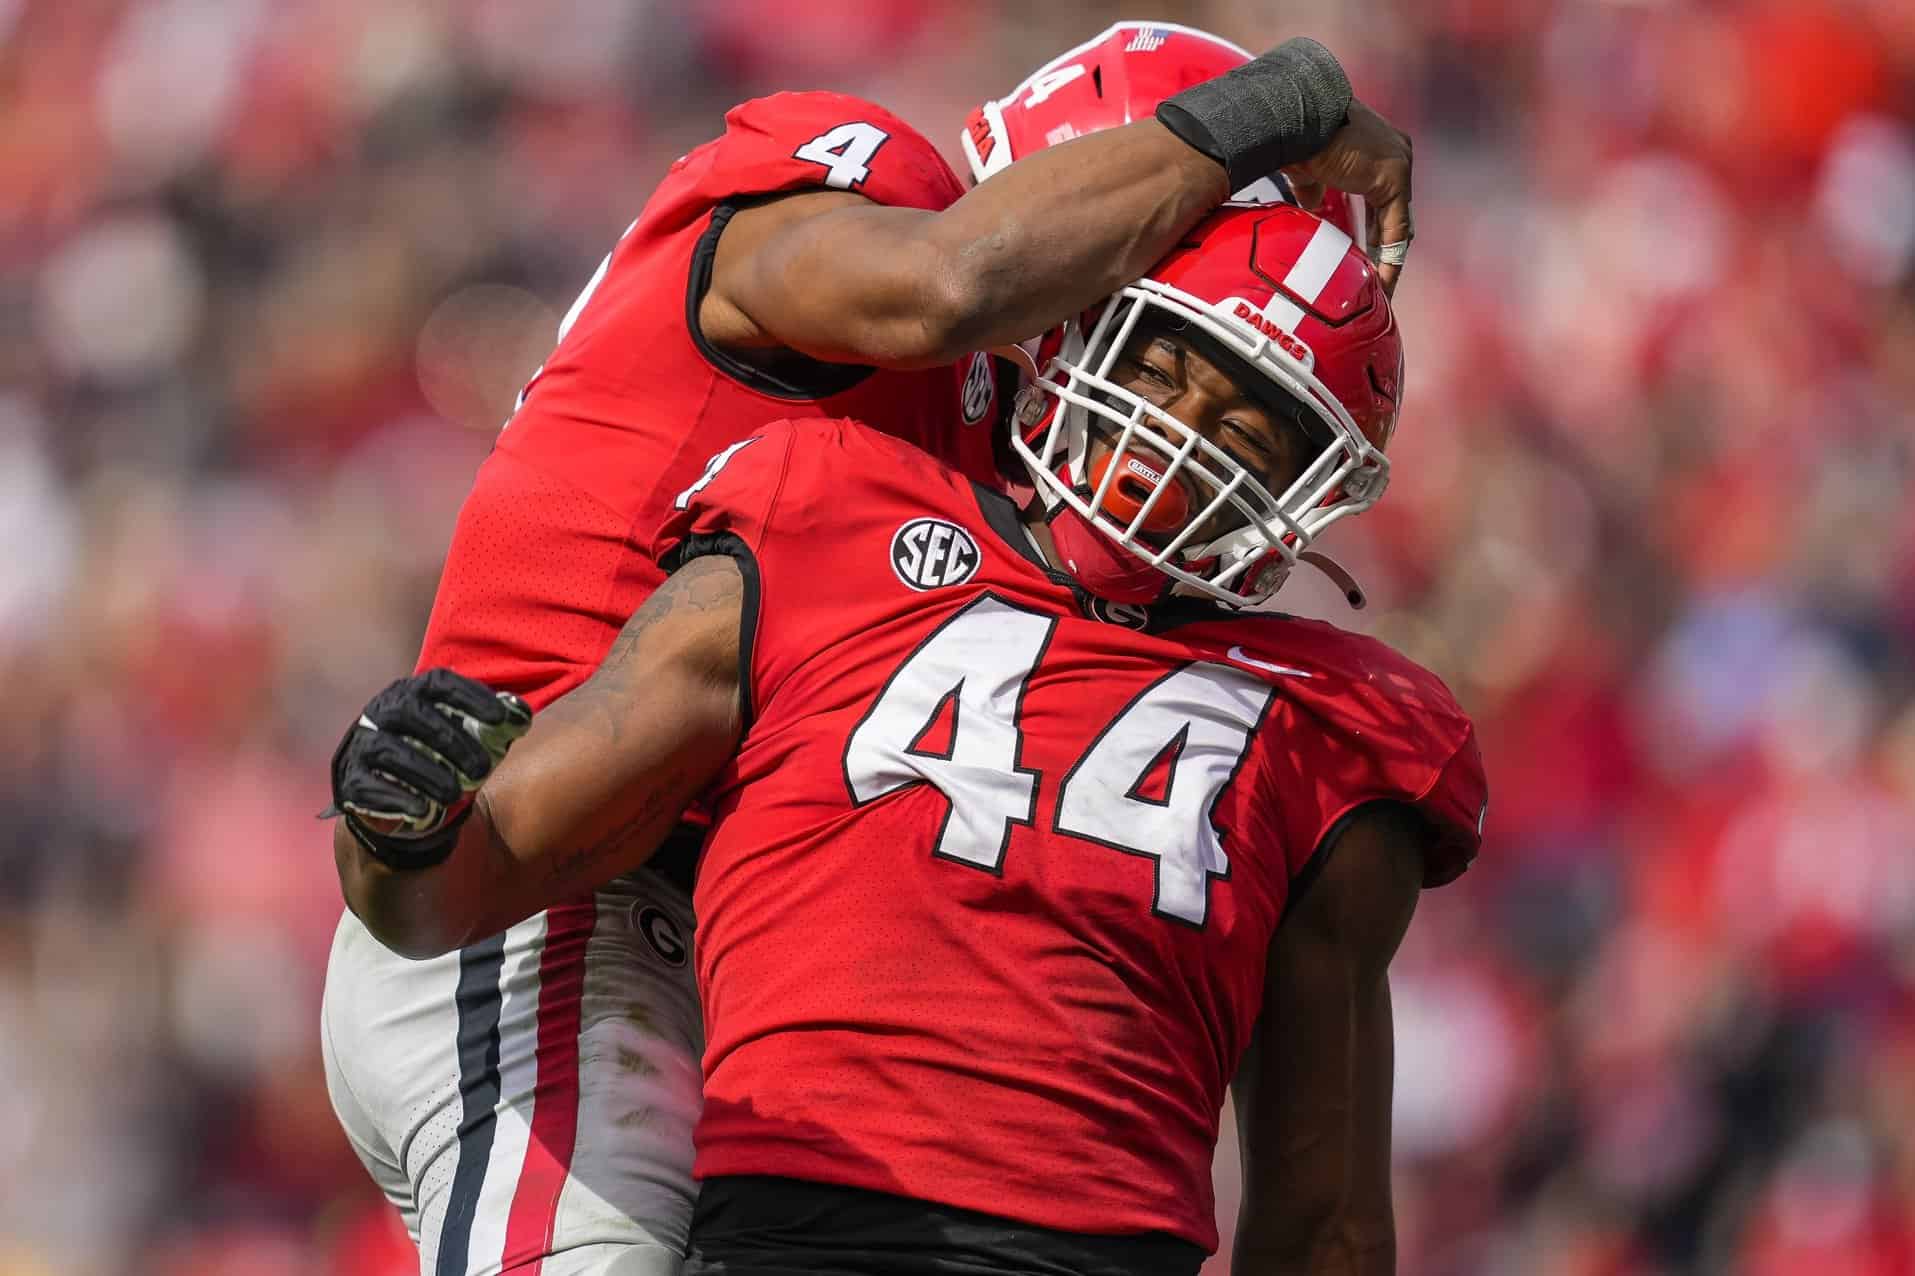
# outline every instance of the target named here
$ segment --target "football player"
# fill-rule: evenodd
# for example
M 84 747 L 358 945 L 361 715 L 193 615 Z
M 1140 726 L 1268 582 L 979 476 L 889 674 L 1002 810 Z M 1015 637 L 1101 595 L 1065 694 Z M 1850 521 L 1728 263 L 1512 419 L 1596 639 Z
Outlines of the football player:
M 970 196 L 922 136 L 873 104 L 831 93 L 779 94 L 732 110 L 722 137 L 678 161 L 566 317 L 555 354 L 533 379 L 461 509 L 418 667 L 446 666 L 543 706 L 582 682 L 614 643 L 622 625 L 663 578 L 652 553 L 654 530 L 713 457 L 773 416 L 823 414 L 878 419 L 976 479 L 995 478 L 993 377 L 983 350 L 1055 324 L 1144 268 L 1235 187 L 1287 164 L 1350 155 L 1380 182 L 1400 182 L 1410 160 L 1402 138 L 1360 110 L 1332 56 L 1313 42 L 1293 41 L 1165 103 L 1165 113 L 1013 167 Z M 537 1270 L 548 1274 L 675 1271 L 692 1206 L 690 1125 L 698 1113 L 701 1030 L 688 960 L 692 929 L 685 856 L 665 856 L 658 871 L 590 885 L 504 931 L 475 930 L 429 961 L 389 953 L 355 916 L 342 918 L 328 966 L 322 1038 L 333 1104 L 357 1152 L 405 1218 L 429 1274 Z
M 676 571 L 625 628 L 600 671 L 532 724 L 522 701 L 440 669 L 397 684 L 370 703 L 335 755 L 336 851 L 346 897 L 383 940 L 422 955 L 460 944 L 643 863 L 684 805 L 705 791 L 715 812 L 697 877 L 697 967 L 707 1034 L 690 1273 L 1194 1273 L 1217 1244 L 1210 1171 L 1225 1086 L 1235 1083 L 1247 1182 L 1234 1270 L 1388 1272 L 1394 1264 L 1388 1175 L 1391 1027 L 1386 970 L 1422 889 L 1460 874 L 1477 849 L 1486 788 L 1471 723 L 1435 677 L 1375 640 L 1252 607 L 1268 599 L 1325 528 L 1374 504 L 1384 489 L 1401 381 L 1401 344 L 1375 269 L 1337 227 L 1281 206 L 1216 214 L 1150 274 L 1069 325 L 1014 443 L 1038 494 L 1025 509 L 908 445 L 846 420 L 779 421 L 726 449 L 681 493 L 661 540 Z

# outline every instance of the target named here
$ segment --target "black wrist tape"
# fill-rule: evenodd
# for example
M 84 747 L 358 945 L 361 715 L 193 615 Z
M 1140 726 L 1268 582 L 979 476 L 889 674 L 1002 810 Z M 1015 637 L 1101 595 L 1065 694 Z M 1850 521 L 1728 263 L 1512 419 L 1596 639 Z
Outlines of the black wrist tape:
M 367 853 L 387 867 L 397 871 L 410 871 L 434 867 L 448 859 L 457 843 L 461 826 L 471 813 L 472 805 L 469 801 L 444 826 L 430 834 L 418 837 L 398 837 L 380 833 L 366 826 L 350 812 L 342 813 L 347 828 Z
M 1226 167 L 1233 192 L 1240 190 L 1284 167 L 1318 155 L 1346 120 L 1353 93 L 1346 74 L 1330 50 L 1314 40 L 1298 36 L 1249 63 L 1167 99 L 1157 109 L 1155 117 L 1183 141 Z

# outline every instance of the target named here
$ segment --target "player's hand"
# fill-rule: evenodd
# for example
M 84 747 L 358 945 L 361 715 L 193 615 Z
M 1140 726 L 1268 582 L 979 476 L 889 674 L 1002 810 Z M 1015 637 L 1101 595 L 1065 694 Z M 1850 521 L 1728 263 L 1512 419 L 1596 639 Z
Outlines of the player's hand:
M 533 721 L 531 711 L 519 698 L 442 668 L 393 682 L 370 701 L 335 751 L 331 771 L 333 804 L 324 816 L 342 815 L 357 840 L 376 858 L 396 868 L 425 867 L 443 861 L 457 841 L 457 829 L 470 812 L 470 798 Z
M 1378 220 L 1378 275 L 1386 290 L 1393 293 L 1414 231 L 1411 207 L 1412 145 L 1408 136 L 1354 97 L 1350 102 L 1346 123 L 1334 134 L 1326 147 L 1311 159 L 1283 169 L 1301 205 L 1313 210 L 1320 205 L 1326 187 L 1363 196 Z

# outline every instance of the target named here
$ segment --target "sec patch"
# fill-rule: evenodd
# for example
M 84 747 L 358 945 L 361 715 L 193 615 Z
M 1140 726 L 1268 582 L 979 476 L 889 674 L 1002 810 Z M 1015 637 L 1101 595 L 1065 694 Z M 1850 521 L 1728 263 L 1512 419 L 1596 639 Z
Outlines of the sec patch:
M 971 533 L 956 524 L 937 518 L 921 518 L 902 524 L 895 533 L 890 546 L 890 558 L 895 573 L 905 586 L 920 592 L 964 583 L 974 575 L 981 561 L 981 553 Z

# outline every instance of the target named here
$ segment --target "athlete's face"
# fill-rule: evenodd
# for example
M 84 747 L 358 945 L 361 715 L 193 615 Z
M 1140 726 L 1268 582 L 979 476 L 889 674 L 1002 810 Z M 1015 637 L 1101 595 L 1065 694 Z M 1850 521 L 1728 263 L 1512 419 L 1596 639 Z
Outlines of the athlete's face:
M 1251 397 L 1233 376 L 1176 331 L 1140 330 L 1131 339 L 1113 371 L 1111 380 L 1167 413 L 1237 461 L 1273 494 L 1280 494 L 1301 475 L 1311 459 L 1308 441 L 1295 423 Z M 1114 446 L 1114 428 L 1094 417 L 1088 458 L 1093 468 Z M 1197 534 L 1198 544 L 1222 534 L 1227 526 L 1242 521 L 1239 515 L 1227 510 L 1212 517 Z M 1213 494 L 1185 482 L 1192 510 L 1208 502 Z M 1160 467 L 1168 464 L 1169 457 L 1155 458 Z M 1251 375 L 1247 368 L 1238 375 L 1246 379 Z

